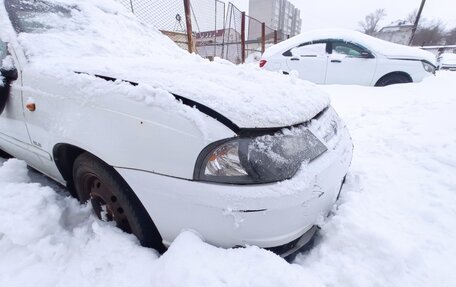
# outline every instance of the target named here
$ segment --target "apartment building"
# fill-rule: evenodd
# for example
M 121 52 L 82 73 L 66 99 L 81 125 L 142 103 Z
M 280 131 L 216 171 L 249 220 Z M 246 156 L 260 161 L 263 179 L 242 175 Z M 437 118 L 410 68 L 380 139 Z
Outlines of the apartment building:
M 274 30 L 277 30 L 283 34 L 293 36 L 300 34 L 301 30 L 302 22 L 300 15 L 300 10 L 287 0 L 250 0 L 249 5 L 249 12 L 250 16 L 262 22 Z

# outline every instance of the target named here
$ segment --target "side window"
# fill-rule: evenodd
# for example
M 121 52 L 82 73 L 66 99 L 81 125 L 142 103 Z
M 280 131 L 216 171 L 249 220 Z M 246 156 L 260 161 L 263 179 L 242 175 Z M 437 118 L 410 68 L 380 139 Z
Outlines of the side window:
M 318 42 L 320 43 L 306 43 L 296 47 L 290 50 L 292 56 L 301 57 L 313 57 L 326 56 L 327 52 L 326 53 L 326 48 L 327 44 L 323 42 Z
M 332 43 L 332 54 L 337 54 L 344 55 L 348 57 L 362 57 L 361 55 L 365 50 L 362 48 L 358 46 L 351 43 L 340 41 L 335 41 L 333 42 Z

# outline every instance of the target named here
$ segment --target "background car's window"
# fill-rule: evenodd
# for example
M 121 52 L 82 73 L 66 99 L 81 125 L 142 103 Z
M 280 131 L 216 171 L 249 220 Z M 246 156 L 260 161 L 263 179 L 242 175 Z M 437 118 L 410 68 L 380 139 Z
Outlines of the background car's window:
M 361 53 L 365 50 L 358 46 L 351 43 L 339 41 L 335 41 L 333 42 L 332 43 L 332 53 L 335 54 L 340 54 L 345 55 L 351 57 L 361 57 Z
M 37 33 L 41 33 L 53 29 L 69 28 L 67 26 L 72 22 L 67 20 L 72 17 L 72 12 L 71 7 L 66 7 L 48 3 L 45 1 L 28 1 L 28 2 L 17 0 L 6 0 L 5 5 L 12 23 L 16 31 L 16 32 Z
M 312 44 L 308 44 L 291 49 L 291 52 L 293 56 L 309 57 L 313 57 L 322 56 L 326 55 L 326 43 L 316 43 Z

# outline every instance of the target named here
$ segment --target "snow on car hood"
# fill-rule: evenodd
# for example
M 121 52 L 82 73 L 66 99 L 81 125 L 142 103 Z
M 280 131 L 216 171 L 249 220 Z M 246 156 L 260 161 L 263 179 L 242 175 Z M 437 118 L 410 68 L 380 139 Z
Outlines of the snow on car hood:
M 109 0 L 54 0 L 45 2 L 64 6 L 70 13 L 50 13 L 36 16 L 27 14 L 28 27 L 35 27 L 29 23 L 44 22 L 46 27 L 43 32 L 43 25 L 38 25 L 41 30 L 23 31 L 18 34 L 18 41 L 23 49 L 31 65 L 66 80 L 69 71 L 75 71 L 101 75 L 135 82 L 182 96 L 209 107 L 226 117 L 241 128 L 267 128 L 288 126 L 308 121 L 329 105 L 329 98 L 314 85 L 295 78 L 261 70 L 253 66 L 237 66 L 222 60 L 211 62 L 195 55 L 191 55 L 180 48 L 154 28 L 140 22 L 117 2 Z
M 375 53 L 381 54 L 389 58 L 425 60 L 435 65 L 436 61 L 435 55 L 431 53 L 418 48 L 401 45 L 379 39 L 357 31 L 342 29 L 322 29 L 320 30 L 314 30 L 303 33 L 271 47 L 265 51 L 264 56 L 266 58 L 278 53 L 282 53 L 291 48 L 303 43 L 319 40 L 332 39 L 339 39 L 359 44 L 372 51 Z

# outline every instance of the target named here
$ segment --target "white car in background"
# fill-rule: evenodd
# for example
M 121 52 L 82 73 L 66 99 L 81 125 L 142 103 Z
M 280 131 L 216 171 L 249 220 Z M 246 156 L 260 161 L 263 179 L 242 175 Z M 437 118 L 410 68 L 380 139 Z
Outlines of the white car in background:
M 438 68 L 439 70 L 443 70 L 456 71 L 456 54 L 452 53 L 442 53 L 438 58 Z
M 346 128 L 330 105 L 328 97 L 311 85 L 272 73 L 264 73 L 255 67 L 239 67 L 225 62 L 213 63 L 182 50 L 157 30 L 139 22 L 116 1 L 78 0 L 0 0 L 0 149 L 26 162 L 34 168 L 68 187 L 69 191 L 83 203 L 90 201 L 98 218 L 114 222 L 122 230 L 135 234 L 143 245 L 162 251 L 185 229 L 195 230 L 208 243 L 224 247 L 255 245 L 270 249 L 283 256 L 291 254 L 311 239 L 321 218 L 328 214 L 337 198 L 352 158 L 352 143 Z
M 427 76 L 434 74 L 436 69 L 435 56 L 431 53 L 420 49 L 387 42 L 355 31 L 340 29 L 333 30 L 317 30 L 303 33 L 271 47 L 266 50 L 260 62 L 260 67 L 273 71 L 281 71 L 286 74 L 296 71 L 299 78 L 319 84 L 351 84 L 373 86 L 383 86 L 400 83 L 419 82 Z

